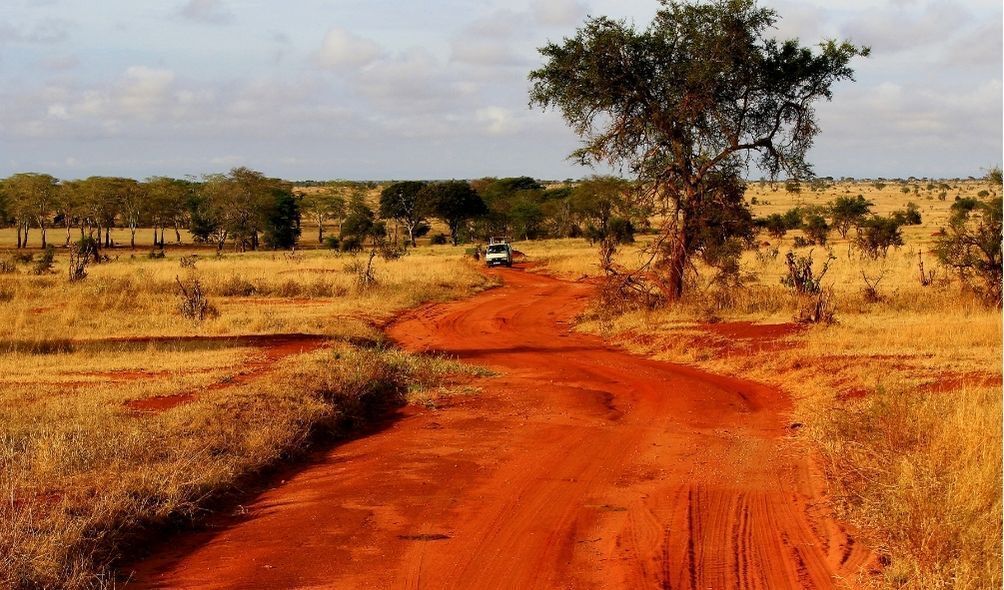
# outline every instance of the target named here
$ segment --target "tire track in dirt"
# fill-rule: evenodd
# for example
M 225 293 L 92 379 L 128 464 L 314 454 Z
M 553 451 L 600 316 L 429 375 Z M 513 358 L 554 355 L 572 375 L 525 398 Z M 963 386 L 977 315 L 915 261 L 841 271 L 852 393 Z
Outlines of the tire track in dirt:
M 777 391 L 761 385 L 628 355 L 594 337 L 572 333 L 564 327 L 585 305 L 593 287 L 513 270 L 498 270 L 506 285 L 460 302 L 417 309 L 389 327 L 389 335 L 409 350 L 446 352 L 499 371 L 502 376 L 482 382 L 482 394 L 454 399 L 439 411 L 408 407 L 404 417 L 377 433 L 333 448 L 319 461 L 253 501 L 243 519 L 225 519 L 204 531 L 183 536 L 172 548 L 137 565 L 132 586 L 146 588 L 562 588 L 706 588 L 727 589 L 832 588 L 870 562 L 870 553 L 852 540 L 826 510 L 817 475 L 803 447 L 785 436 L 789 401 Z

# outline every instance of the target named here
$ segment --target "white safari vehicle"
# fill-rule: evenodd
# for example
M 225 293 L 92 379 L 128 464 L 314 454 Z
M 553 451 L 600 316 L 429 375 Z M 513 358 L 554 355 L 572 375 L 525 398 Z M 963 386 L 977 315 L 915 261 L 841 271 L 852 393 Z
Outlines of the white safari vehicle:
M 488 267 L 499 265 L 503 265 L 507 267 L 512 267 L 512 250 L 510 244 L 503 238 L 490 238 L 485 253 L 485 262 Z

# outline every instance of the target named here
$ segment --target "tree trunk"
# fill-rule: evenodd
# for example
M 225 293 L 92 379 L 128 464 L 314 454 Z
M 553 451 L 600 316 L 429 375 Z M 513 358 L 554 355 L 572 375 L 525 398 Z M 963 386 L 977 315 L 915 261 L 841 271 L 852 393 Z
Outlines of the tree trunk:
M 23 247 L 22 244 L 22 227 L 19 221 L 16 225 L 17 233 L 17 249 L 21 249 Z
M 154 225 L 153 230 L 153 245 L 156 249 L 157 243 L 157 230 L 156 225 Z
M 46 229 L 45 225 L 40 223 L 41 246 L 41 248 L 45 249 L 47 244 L 46 237 Z
M 165 246 L 165 227 L 161 225 L 160 232 L 160 247 L 162 250 Z
M 176 237 L 176 244 L 180 244 L 182 240 L 181 239 L 180 230 L 178 221 L 175 221 L 174 225 L 174 229 Z
M 23 240 L 23 247 L 27 249 L 29 239 L 30 227 L 28 223 L 24 223 L 23 226 L 24 237 Z
M 112 245 L 111 239 L 110 236 L 110 226 L 106 226 L 105 229 L 105 247 L 111 247 Z
M 323 221 L 318 220 L 318 242 L 319 244 L 323 244 Z
M 682 297 L 684 290 L 684 276 L 687 262 L 686 241 L 685 232 L 681 222 L 681 226 L 674 236 L 668 258 L 668 272 L 666 288 L 664 290 L 664 296 L 670 301 L 677 301 Z
M 130 239 L 130 248 L 135 251 L 135 241 L 137 228 L 135 226 L 131 226 L 130 229 L 131 234 Z
M 67 220 L 66 227 L 66 237 L 64 245 L 64 247 L 69 247 L 71 240 L 71 225 Z

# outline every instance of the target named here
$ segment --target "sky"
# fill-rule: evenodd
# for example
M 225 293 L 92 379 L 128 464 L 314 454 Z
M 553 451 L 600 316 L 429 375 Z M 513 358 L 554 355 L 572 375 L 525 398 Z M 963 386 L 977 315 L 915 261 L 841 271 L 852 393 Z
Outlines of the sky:
M 542 63 L 536 48 L 574 33 L 588 15 L 623 18 L 645 28 L 659 7 L 657 0 L 395 0 L 1 0 L 0 5 L 0 177 L 22 171 L 48 172 L 64 179 L 106 174 L 132 177 L 202 175 L 243 165 L 286 179 L 432 179 L 524 175 L 547 179 L 578 178 L 594 172 L 566 159 L 579 142 L 557 113 L 529 109 L 527 73 Z M 818 175 L 866 177 L 977 177 L 1002 159 L 1002 14 L 1000 0 L 760 0 L 781 15 L 775 34 L 810 45 L 834 36 L 872 47 L 872 57 L 855 61 L 856 81 L 836 84 L 832 102 L 818 104 L 817 112 L 822 131 L 809 155 Z

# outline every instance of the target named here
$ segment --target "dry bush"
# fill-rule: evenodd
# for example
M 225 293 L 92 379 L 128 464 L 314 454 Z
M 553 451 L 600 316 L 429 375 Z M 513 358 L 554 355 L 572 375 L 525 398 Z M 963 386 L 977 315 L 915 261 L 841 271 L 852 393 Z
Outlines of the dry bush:
M 935 267 L 925 272 L 924 264 L 921 252 L 918 252 L 918 264 L 919 282 L 921 286 L 926 287 L 932 285 L 937 279 L 937 270 Z
M 370 252 L 365 263 L 355 256 L 345 267 L 346 272 L 354 276 L 356 285 L 359 289 L 364 290 L 374 287 L 377 283 L 376 275 L 373 266 L 373 262 L 378 253 L 378 249 L 374 248 Z
M 338 344 L 336 348 L 300 355 L 281 361 L 275 371 L 247 384 L 228 388 L 160 413 L 140 415 L 122 413 L 122 401 L 172 392 L 172 383 L 107 384 L 51 405 L 43 400 L 0 407 L 0 501 L 0 587 L 84 588 L 116 584 L 111 570 L 119 558 L 140 548 L 145 537 L 164 527 L 206 517 L 206 508 L 227 493 L 240 490 L 252 475 L 289 460 L 319 436 L 339 435 L 402 401 L 411 388 L 436 387 L 465 368 L 450 360 L 377 349 L 366 350 Z M 235 359 L 230 352 L 195 351 L 158 353 L 199 366 L 208 355 L 222 355 L 216 362 Z M 187 388 L 207 383 L 204 370 L 195 372 Z M 78 352 L 72 362 L 87 361 L 89 352 Z M 149 358 L 148 352 L 136 350 L 135 355 Z
M 219 316 L 219 312 L 217 308 L 210 303 L 204 292 L 200 281 L 196 278 L 192 279 L 187 285 L 176 277 L 176 281 L 180 292 L 181 300 L 179 304 L 179 310 L 184 318 L 198 322 L 201 322 L 206 319 Z
M 995 589 L 1001 587 L 1001 461 L 1000 388 L 965 388 L 950 395 L 880 387 L 861 402 L 832 413 L 824 425 L 825 439 L 830 441 L 825 454 L 838 497 L 849 518 L 869 533 L 872 544 L 889 562 L 882 572 L 883 583 L 899 588 Z
M 862 269 L 861 276 L 865 284 L 863 291 L 865 301 L 869 303 L 877 303 L 884 300 L 878 289 L 879 285 L 887 273 L 884 264 L 876 275 L 871 276 Z
M 87 276 L 86 272 L 86 268 L 91 261 L 99 258 L 98 242 L 93 238 L 87 237 L 72 244 L 69 249 L 69 266 L 68 277 L 71 282 L 82 280 Z
M 214 292 L 217 295 L 228 297 L 249 297 L 260 293 L 255 284 L 247 280 L 243 277 L 235 274 L 227 277 L 223 282 L 219 283 Z
M 43 252 L 40 258 L 34 262 L 31 273 L 35 275 L 45 275 L 51 273 L 54 265 L 55 255 L 55 249 L 52 245 L 48 245 Z
M 198 261 L 198 254 L 191 254 L 193 255 L 181 256 L 179 259 L 179 264 L 181 268 L 186 269 L 194 269 L 197 261 Z

